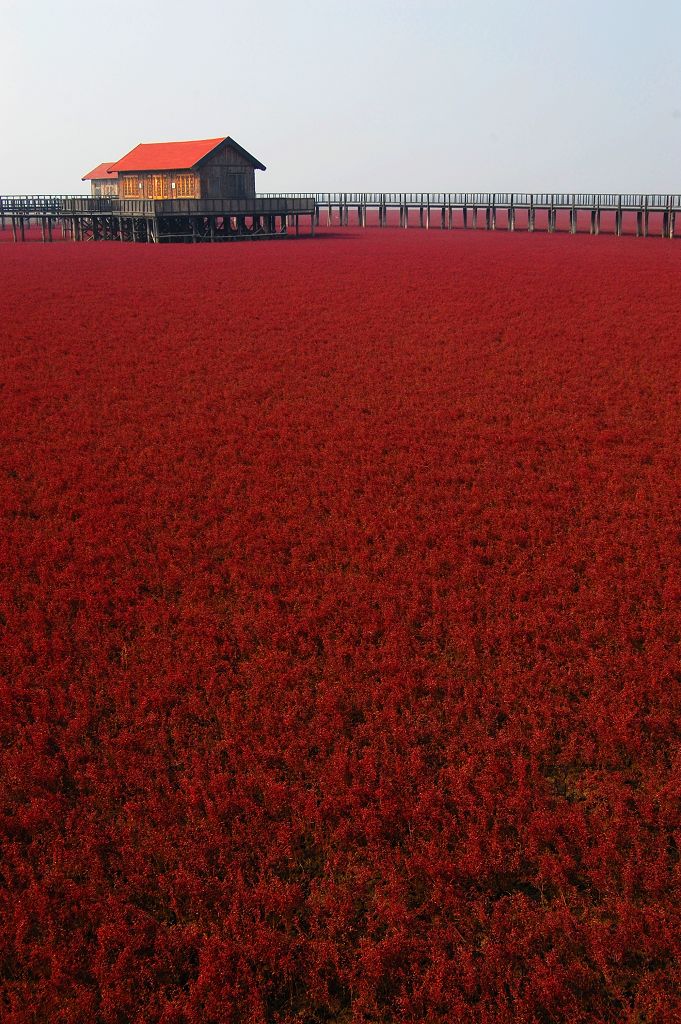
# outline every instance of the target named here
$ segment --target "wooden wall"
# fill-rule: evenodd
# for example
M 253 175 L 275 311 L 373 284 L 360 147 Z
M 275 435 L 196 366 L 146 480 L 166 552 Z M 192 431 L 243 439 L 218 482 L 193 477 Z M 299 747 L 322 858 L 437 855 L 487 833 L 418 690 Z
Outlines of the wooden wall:
M 247 159 L 229 145 L 223 145 L 203 163 L 199 169 L 201 180 L 201 198 L 247 198 L 255 195 L 255 170 Z
M 228 145 L 221 145 L 212 156 L 194 170 L 187 169 L 157 172 L 119 173 L 119 194 L 121 198 L 159 199 L 246 198 L 255 196 L 255 170 L 249 161 L 240 153 Z
M 136 198 L 145 199 L 202 198 L 199 174 L 188 170 L 178 170 L 176 171 L 125 173 L 119 173 L 120 187 L 120 197 L 130 199 Z
M 91 181 L 91 193 L 92 197 L 118 197 L 118 180 L 96 179 Z

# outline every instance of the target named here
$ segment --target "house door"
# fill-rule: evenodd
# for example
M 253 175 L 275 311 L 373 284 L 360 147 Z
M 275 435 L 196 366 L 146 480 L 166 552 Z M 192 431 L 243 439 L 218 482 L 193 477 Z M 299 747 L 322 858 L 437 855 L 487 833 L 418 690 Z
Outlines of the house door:
M 162 199 L 166 197 L 164 193 L 164 175 L 152 175 L 152 194 L 151 198 L 156 199 Z

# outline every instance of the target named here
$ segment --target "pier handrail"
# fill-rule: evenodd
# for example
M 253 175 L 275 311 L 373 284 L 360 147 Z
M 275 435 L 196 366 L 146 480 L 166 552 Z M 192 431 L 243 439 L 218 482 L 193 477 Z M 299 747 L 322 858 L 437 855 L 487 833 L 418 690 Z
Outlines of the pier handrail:
M 375 192 L 292 192 L 288 193 L 258 192 L 256 198 L 284 200 L 313 199 L 318 206 L 345 206 L 362 205 L 396 207 L 405 205 L 431 207 L 462 207 L 525 208 L 538 207 L 619 210 L 681 211 L 681 194 L 649 193 L 592 193 L 458 192 Z M 110 208 L 106 205 L 110 201 L 133 203 L 148 202 L 152 200 L 125 200 L 121 197 L 95 197 L 85 194 L 0 195 L 0 211 L 4 214 L 57 214 L 74 203 L 81 202 L 93 209 L 95 203 L 102 212 Z

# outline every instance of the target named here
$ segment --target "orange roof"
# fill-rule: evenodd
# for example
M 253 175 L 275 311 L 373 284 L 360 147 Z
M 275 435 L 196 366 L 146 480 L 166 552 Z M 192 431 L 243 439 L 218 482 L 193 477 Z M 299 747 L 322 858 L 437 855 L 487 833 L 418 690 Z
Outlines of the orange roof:
M 177 170 L 193 168 L 219 145 L 227 142 L 251 162 L 254 167 L 265 170 L 265 166 L 228 136 L 213 139 L 193 141 L 140 144 L 119 160 L 111 165 L 112 170 L 123 172 Z
M 118 176 L 117 172 L 110 170 L 113 162 L 109 161 L 98 165 L 81 179 L 82 181 L 91 180 L 112 179 L 116 179 Z

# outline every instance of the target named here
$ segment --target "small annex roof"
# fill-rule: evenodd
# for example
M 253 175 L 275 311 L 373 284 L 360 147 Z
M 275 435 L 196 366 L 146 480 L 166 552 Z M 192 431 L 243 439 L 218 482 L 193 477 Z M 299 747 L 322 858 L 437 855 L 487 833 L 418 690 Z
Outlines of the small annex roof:
M 83 181 L 92 180 L 117 179 L 118 175 L 116 171 L 111 171 L 110 169 L 113 163 L 111 160 L 98 165 L 81 179 Z
M 257 169 L 265 170 L 265 166 L 228 136 L 213 139 L 178 142 L 140 144 L 119 160 L 110 166 L 117 172 L 157 171 L 189 169 L 195 167 L 221 144 L 227 143 L 237 150 Z

